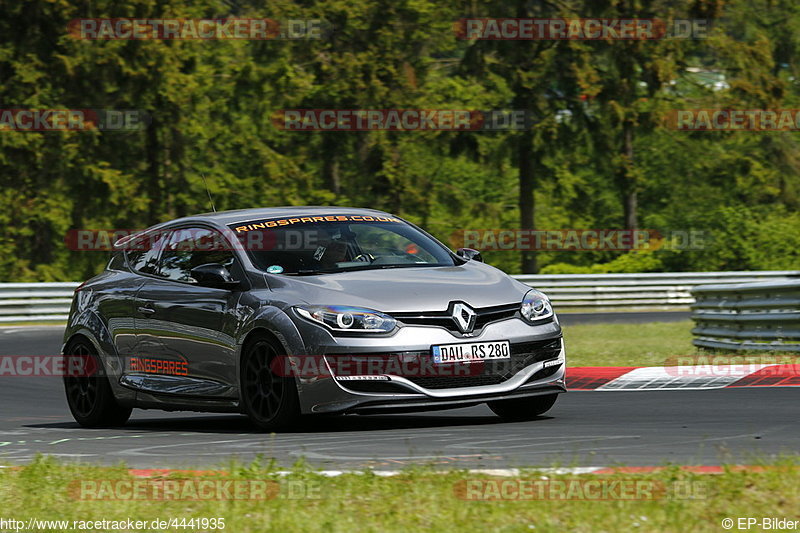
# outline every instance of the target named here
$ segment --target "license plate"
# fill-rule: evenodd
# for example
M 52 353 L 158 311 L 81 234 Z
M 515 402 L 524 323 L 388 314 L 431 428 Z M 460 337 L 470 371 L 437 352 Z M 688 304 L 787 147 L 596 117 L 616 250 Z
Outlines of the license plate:
M 503 359 L 508 359 L 511 357 L 510 350 L 510 342 L 506 340 L 502 341 L 480 342 L 439 345 L 432 346 L 432 350 L 433 362 L 437 364 L 446 363 L 470 362 Z

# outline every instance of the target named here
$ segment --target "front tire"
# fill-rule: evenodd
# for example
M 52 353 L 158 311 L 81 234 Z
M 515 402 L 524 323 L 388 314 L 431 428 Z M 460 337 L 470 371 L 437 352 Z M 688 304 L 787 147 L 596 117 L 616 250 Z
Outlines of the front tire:
M 299 420 L 300 413 L 299 398 L 295 381 L 292 375 L 284 376 L 278 375 L 273 371 L 282 367 L 280 359 L 284 354 L 282 348 L 275 342 L 265 336 L 259 336 L 247 343 L 243 353 L 241 368 L 241 399 L 244 412 L 257 427 L 264 431 L 275 431 L 287 429 Z
M 96 351 L 89 341 L 81 339 L 71 342 L 65 350 L 66 356 L 74 356 L 82 358 L 85 362 L 83 366 L 83 370 L 94 369 L 94 372 L 82 372 L 89 375 L 71 375 L 68 371 L 64 378 L 65 393 L 70 410 L 74 418 L 81 426 L 90 428 L 122 426 L 126 423 L 132 412 L 131 408 L 123 407 L 117 402 L 107 378 L 102 371 L 103 365 Z
M 528 421 L 534 419 L 548 411 L 554 404 L 557 398 L 558 394 L 549 394 L 535 397 L 495 401 L 486 403 L 490 409 L 496 414 L 505 420 L 512 421 Z

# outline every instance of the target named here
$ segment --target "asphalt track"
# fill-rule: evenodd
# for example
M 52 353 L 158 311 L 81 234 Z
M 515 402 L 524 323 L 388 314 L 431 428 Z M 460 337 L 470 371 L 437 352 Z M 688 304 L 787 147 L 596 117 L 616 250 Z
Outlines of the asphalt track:
M 561 396 L 553 410 L 536 421 L 504 424 L 484 406 L 419 414 L 356 416 L 315 419 L 296 432 L 271 435 L 256 433 L 244 417 L 233 415 L 210 415 L 137 410 L 125 428 L 108 430 L 85 430 L 73 422 L 64 400 L 60 379 L 36 377 L 0 377 L 0 463 L 10 464 L 26 462 L 40 452 L 75 461 L 110 464 L 125 462 L 133 468 L 169 467 L 174 468 L 211 467 L 225 464 L 232 455 L 246 462 L 257 456 L 275 457 L 280 465 L 289 466 L 302 457 L 316 467 L 331 469 L 394 469 L 411 464 L 431 464 L 445 467 L 488 468 L 539 466 L 609 466 L 618 465 L 651 466 L 669 463 L 707 465 L 730 463 L 748 464 L 800 449 L 800 427 L 797 423 L 798 388 L 760 388 L 701 391 L 573 392 Z M 38 355 L 58 353 L 61 341 L 61 328 L 0 328 L 0 355 Z

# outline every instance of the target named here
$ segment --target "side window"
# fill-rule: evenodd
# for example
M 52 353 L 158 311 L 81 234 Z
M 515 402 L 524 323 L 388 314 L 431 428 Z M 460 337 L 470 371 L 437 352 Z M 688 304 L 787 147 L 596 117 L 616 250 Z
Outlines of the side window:
M 437 258 L 414 242 L 402 235 L 383 227 L 366 224 L 351 224 L 351 230 L 356 234 L 356 242 L 363 253 L 369 253 L 375 257 L 388 256 L 406 256 L 415 257 L 424 262 L 437 262 Z
M 235 257 L 221 233 L 207 228 L 187 228 L 175 230 L 161 257 L 161 275 L 172 280 L 186 282 L 194 282 L 190 273 L 192 269 L 200 265 L 211 263 L 218 263 L 229 269 L 234 262 Z
M 154 275 L 158 275 L 158 257 L 169 237 L 169 232 L 161 232 L 153 234 L 149 234 L 138 236 L 125 244 L 126 250 L 126 255 L 129 266 L 134 270 L 141 273 Z

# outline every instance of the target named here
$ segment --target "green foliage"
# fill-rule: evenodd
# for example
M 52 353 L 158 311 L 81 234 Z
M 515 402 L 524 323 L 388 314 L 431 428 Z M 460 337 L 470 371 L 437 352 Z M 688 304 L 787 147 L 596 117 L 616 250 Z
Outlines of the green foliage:
M 553 263 L 548 265 L 541 270 L 541 274 L 586 274 L 619 273 L 654 272 L 663 270 L 663 264 L 658 252 L 647 250 L 637 250 L 622 255 L 609 262 L 600 264 L 594 264 L 590 266 L 582 266 L 565 263 Z
M 630 223 L 633 199 L 639 227 L 665 234 L 694 231 L 704 235 L 704 245 L 687 249 L 676 245 L 634 252 L 560 250 L 536 253 L 536 261 L 544 273 L 796 268 L 800 217 L 800 152 L 794 133 L 691 133 L 668 129 L 659 118 L 670 109 L 798 107 L 800 9 L 789 1 L 738 0 L 725 4 L 692 1 L 608 3 L 568 0 L 557 5 L 495 1 L 445 3 L 426 0 L 201 1 L 101 0 L 88 7 L 72 2 L 7 2 L 0 6 L 0 100 L 3 108 L 84 108 L 144 110 L 153 120 L 144 130 L 132 132 L 0 132 L 0 280 L 78 280 L 95 274 L 107 260 L 103 252 L 71 252 L 63 242 L 69 229 L 142 228 L 172 218 L 209 210 L 203 175 L 219 209 L 283 205 L 351 205 L 386 209 L 419 224 L 450 245 L 458 229 L 520 229 L 523 204 L 533 209 L 536 229 L 620 229 Z M 522 17 L 706 17 L 720 20 L 707 40 L 614 41 L 458 41 L 451 22 L 461 16 L 503 16 L 513 11 Z M 324 39 L 288 41 L 84 41 L 67 35 L 67 22 L 76 17 L 219 17 L 322 18 L 334 29 Z M 290 132 L 275 127 L 273 113 L 294 108 L 526 109 L 537 118 L 529 137 L 516 132 Z M 486 251 L 486 261 L 510 272 L 520 272 L 520 251 Z M 525 179 L 535 190 L 528 202 L 520 195 L 520 153 L 530 153 L 533 167 Z

